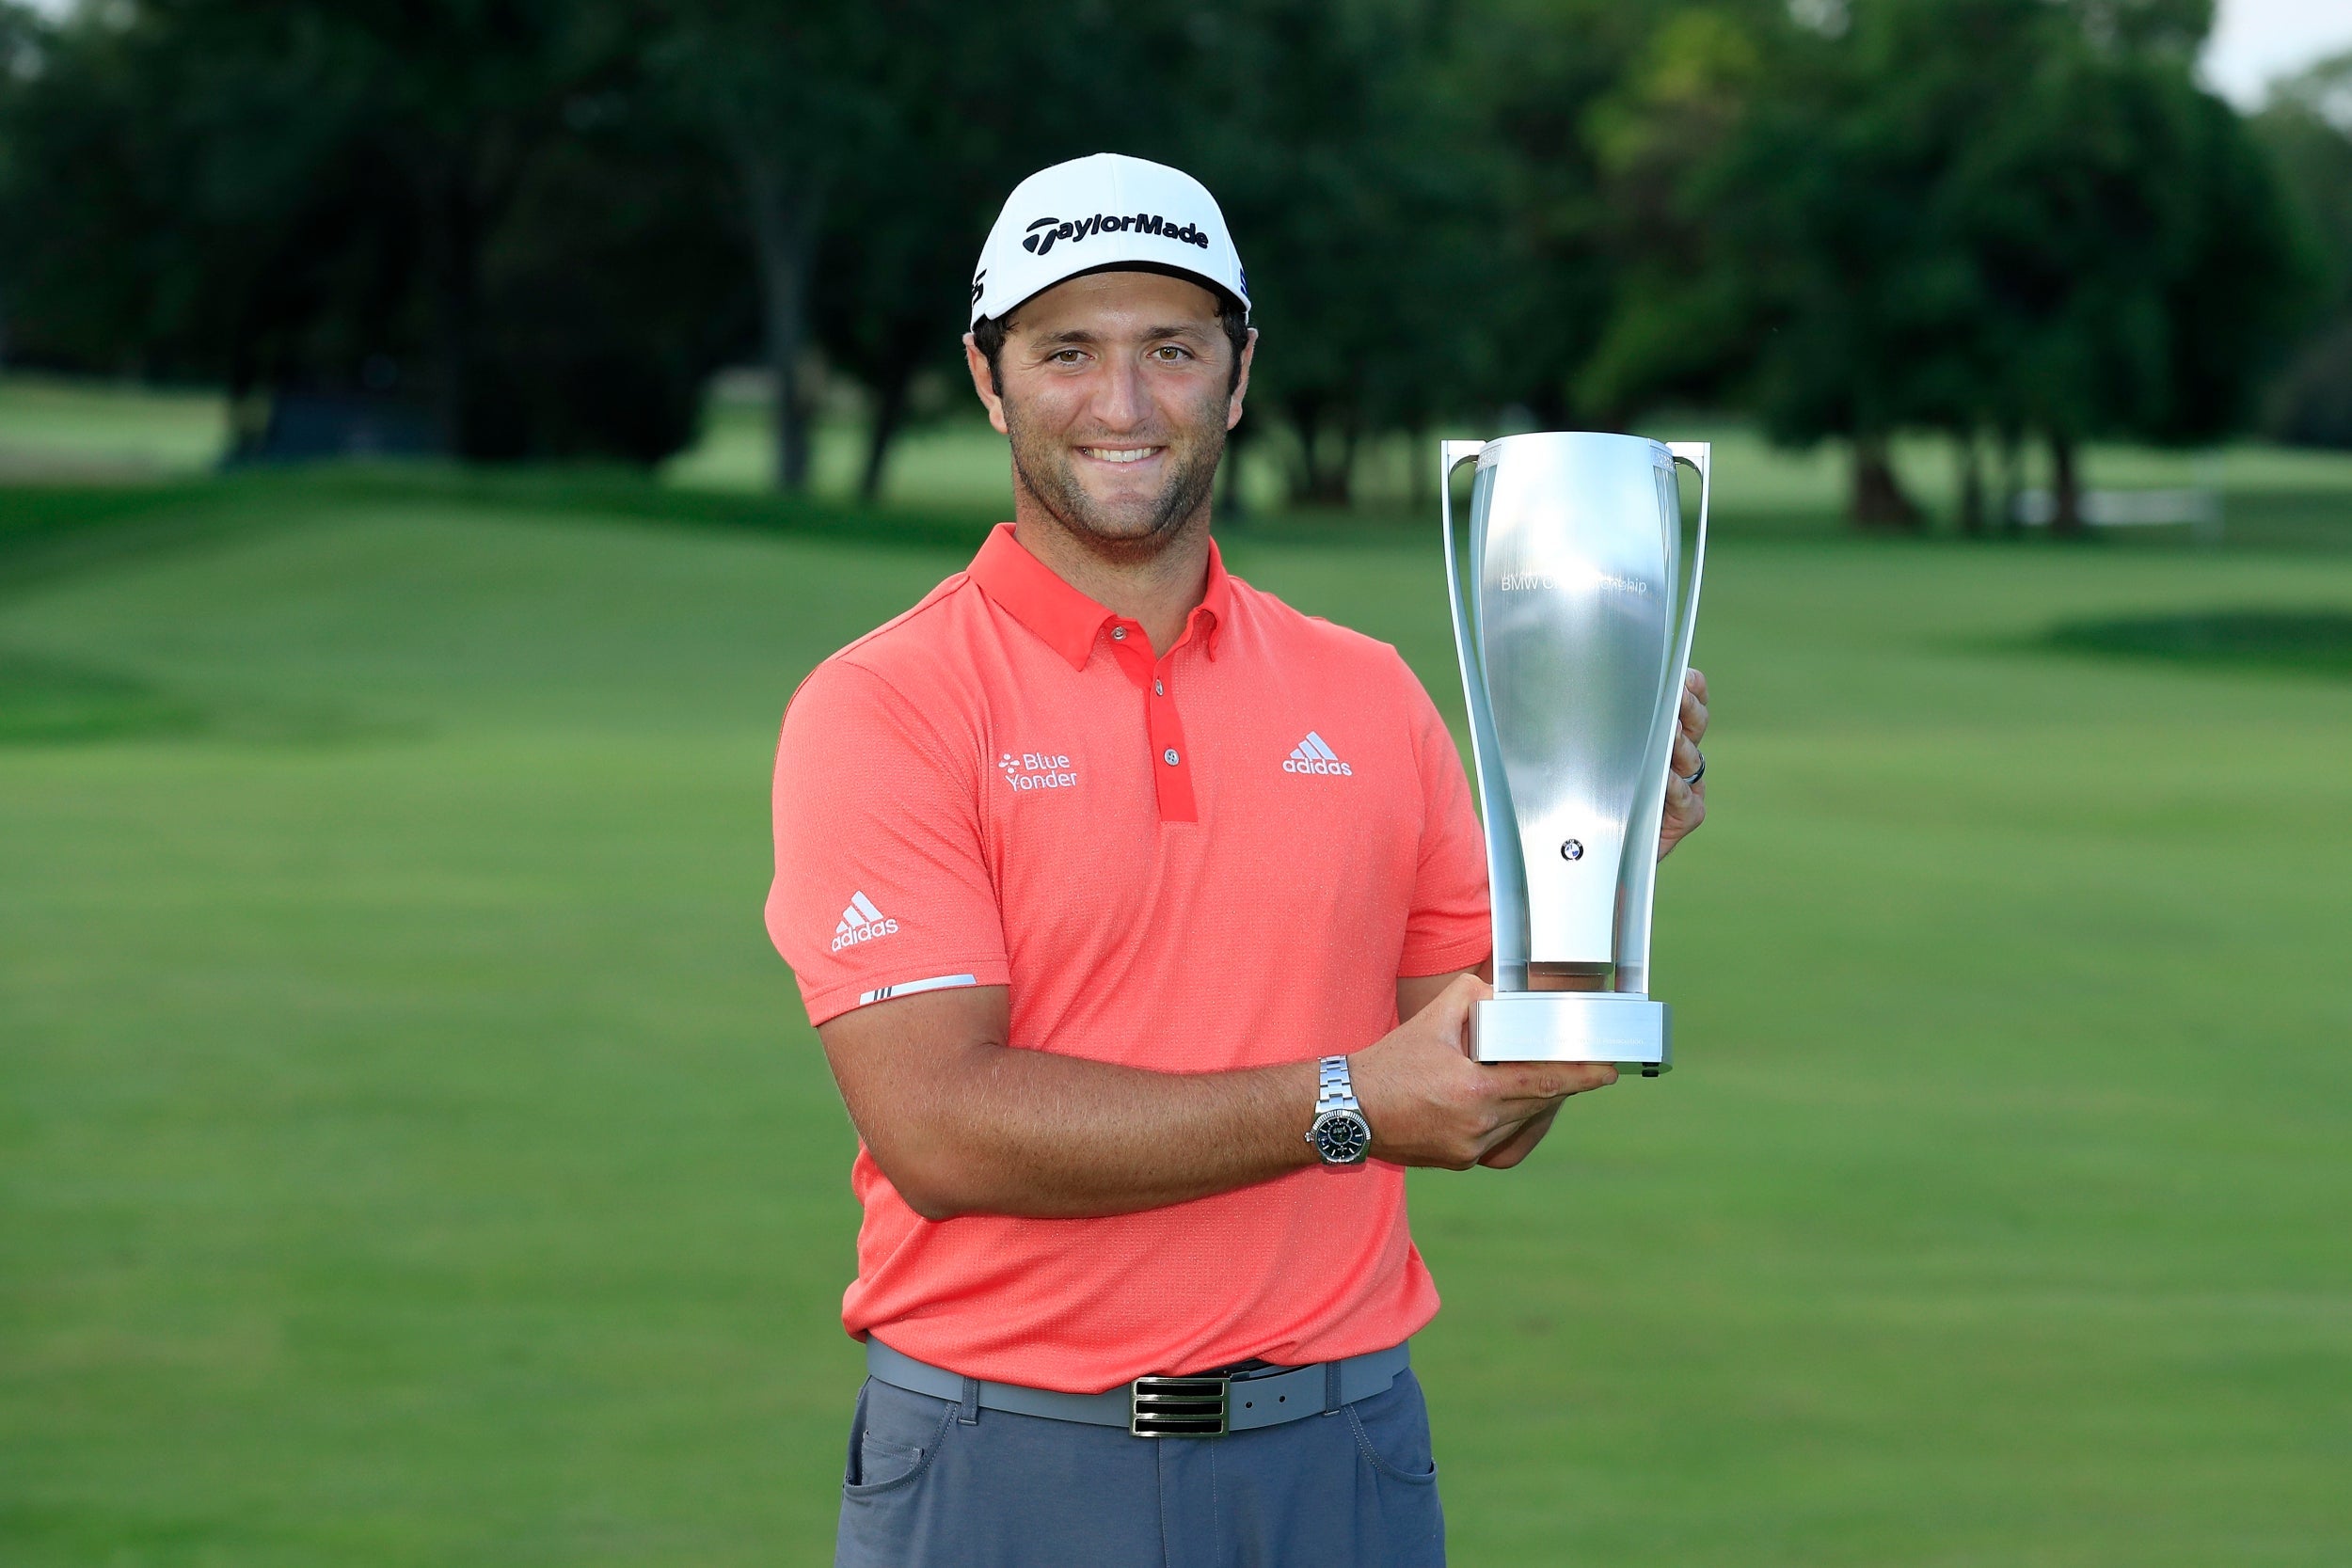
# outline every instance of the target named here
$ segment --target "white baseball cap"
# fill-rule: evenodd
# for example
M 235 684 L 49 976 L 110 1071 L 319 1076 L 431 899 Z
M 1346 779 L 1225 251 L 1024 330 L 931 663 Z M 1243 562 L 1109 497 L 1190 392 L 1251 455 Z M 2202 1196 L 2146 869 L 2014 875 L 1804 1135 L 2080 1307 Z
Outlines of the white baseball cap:
M 971 322 L 1002 317 L 1032 296 L 1075 275 L 1123 266 L 1184 274 L 1234 297 L 1248 313 L 1249 303 L 1246 277 L 1217 202 L 1196 179 L 1173 167 L 1118 154 L 1101 153 L 1059 164 L 1032 174 L 1013 190 L 987 238 L 972 285 Z

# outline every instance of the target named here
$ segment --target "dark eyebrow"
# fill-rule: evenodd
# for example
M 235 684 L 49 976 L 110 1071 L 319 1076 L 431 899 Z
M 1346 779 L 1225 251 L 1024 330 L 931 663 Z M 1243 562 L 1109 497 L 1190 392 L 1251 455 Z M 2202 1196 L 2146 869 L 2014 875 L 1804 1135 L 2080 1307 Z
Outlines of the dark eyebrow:
M 1098 335 L 1082 328 L 1072 328 L 1055 332 L 1039 334 L 1031 341 L 1040 348 L 1079 345 L 1092 345 L 1100 341 Z M 1142 336 L 1147 340 L 1159 340 L 1172 338 L 1187 338 L 1207 341 L 1210 333 L 1200 323 L 1154 325 Z

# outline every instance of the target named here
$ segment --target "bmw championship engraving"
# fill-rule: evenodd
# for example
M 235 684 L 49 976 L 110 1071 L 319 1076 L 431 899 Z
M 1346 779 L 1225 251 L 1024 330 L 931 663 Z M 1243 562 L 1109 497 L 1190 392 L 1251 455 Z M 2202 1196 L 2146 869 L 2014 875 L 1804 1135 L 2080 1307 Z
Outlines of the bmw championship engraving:
M 1602 434 L 1549 433 L 1440 444 L 1440 496 L 1447 587 L 1464 685 L 1490 875 L 1495 995 L 1473 1010 L 1470 1053 L 1476 1060 L 1606 1061 L 1654 1077 L 1671 1065 L 1668 1007 L 1649 997 L 1651 914 L 1664 791 L 1698 605 L 1710 484 L 1710 446 Z M 1697 530 L 1684 582 L 1677 463 L 1689 464 L 1701 481 Z M 1467 540 L 1457 549 L 1449 481 L 1456 466 L 1475 459 Z

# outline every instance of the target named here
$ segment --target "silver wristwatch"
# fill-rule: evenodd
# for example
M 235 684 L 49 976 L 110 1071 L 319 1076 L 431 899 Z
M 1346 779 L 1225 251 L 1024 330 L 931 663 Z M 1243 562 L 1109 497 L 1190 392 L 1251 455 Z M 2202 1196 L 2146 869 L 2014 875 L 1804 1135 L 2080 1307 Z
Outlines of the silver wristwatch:
M 1355 1096 L 1345 1055 L 1324 1057 L 1320 1063 L 1316 1115 L 1306 1137 L 1327 1165 L 1361 1164 L 1367 1157 L 1372 1137 L 1371 1129 Z

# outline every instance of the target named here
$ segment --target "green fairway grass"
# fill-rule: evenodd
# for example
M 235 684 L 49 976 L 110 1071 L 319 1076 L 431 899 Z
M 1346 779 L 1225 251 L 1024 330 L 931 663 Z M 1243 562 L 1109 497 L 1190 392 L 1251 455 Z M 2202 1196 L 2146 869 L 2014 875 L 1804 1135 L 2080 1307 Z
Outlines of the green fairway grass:
M 54 479 L 113 480 L 159 477 L 199 471 L 215 463 L 227 441 L 228 422 L 225 402 L 210 390 L 154 388 L 127 384 L 12 373 L 0 377 L 0 481 Z
M 851 1135 L 759 911 L 768 872 L 767 771 L 779 711 L 808 667 L 961 565 L 973 523 L 737 510 L 622 483 L 322 475 L 0 497 L 0 1564 L 67 1565 L 821 1564 L 829 1552 L 857 1353 L 836 1318 L 852 1265 Z M 1661 875 L 1656 991 L 1677 1007 L 1677 1070 L 1577 1101 L 1524 1169 L 1414 1177 L 1413 1218 L 1447 1307 L 1420 1340 L 1456 1562 L 1722 1568 L 2343 1565 L 2352 1546 L 2352 681 L 2339 654 L 2214 657 L 2065 627 L 2336 626 L 2352 610 L 2352 553 L 1895 544 L 1734 532 L 1713 557 L 1699 653 L 1715 684 L 1708 824 Z M 1434 540 L 1391 528 L 1344 543 L 1236 534 L 1234 569 L 1301 606 L 1396 642 L 1458 720 Z

